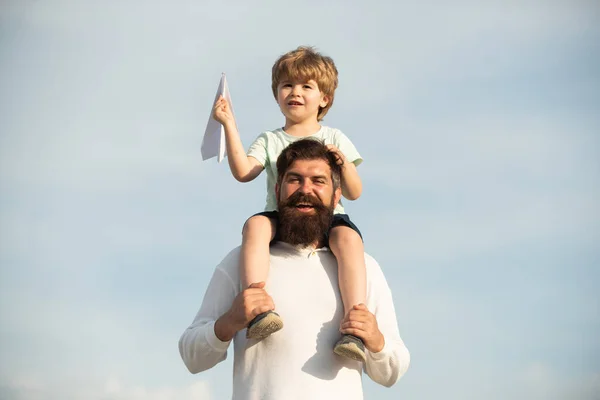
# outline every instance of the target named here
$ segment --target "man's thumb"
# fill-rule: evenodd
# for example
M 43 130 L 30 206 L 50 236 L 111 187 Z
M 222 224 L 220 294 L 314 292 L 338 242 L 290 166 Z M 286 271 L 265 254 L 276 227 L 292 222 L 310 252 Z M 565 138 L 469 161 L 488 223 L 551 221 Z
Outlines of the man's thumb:
M 265 282 L 263 281 L 259 282 L 258 282 L 250 284 L 248 288 L 257 288 L 261 289 L 264 288 L 265 284 Z

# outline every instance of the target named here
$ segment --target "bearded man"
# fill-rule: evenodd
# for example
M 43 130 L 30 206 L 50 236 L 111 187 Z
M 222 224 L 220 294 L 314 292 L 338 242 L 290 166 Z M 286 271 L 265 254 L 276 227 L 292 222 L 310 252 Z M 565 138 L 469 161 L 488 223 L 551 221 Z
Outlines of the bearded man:
M 338 286 L 337 262 L 327 246 L 327 234 L 331 226 L 334 208 L 341 196 L 341 168 L 335 155 L 322 143 L 312 139 L 303 139 L 295 142 L 283 151 L 277 160 L 278 176 L 276 191 L 278 203 L 278 233 L 270 249 L 270 271 L 268 281 L 255 283 L 246 288 L 240 288 L 239 264 L 240 248 L 232 250 L 216 268 L 197 316 L 180 338 L 179 348 L 182 359 L 191 373 L 197 373 L 211 368 L 226 358 L 232 340 L 234 349 L 233 400 L 337 399 L 354 400 L 363 399 L 362 370 L 374 381 L 385 386 L 392 386 L 407 370 L 410 360 L 409 352 L 400 337 L 391 292 L 380 267 L 374 259 L 365 253 L 367 272 L 367 303 L 356 306 L 346 317 Z M 248 339 L 244 333 L 248 325 L 256 316 L 269 312 L 285 312 L 286 323 L 283 329 L 263 339 Z M 332 349 L 341 332 L 360 338 L 366 348 L 366 363 L 362 363 L 334 354 Z M 276 305 L 271 295 L 277 299 Z

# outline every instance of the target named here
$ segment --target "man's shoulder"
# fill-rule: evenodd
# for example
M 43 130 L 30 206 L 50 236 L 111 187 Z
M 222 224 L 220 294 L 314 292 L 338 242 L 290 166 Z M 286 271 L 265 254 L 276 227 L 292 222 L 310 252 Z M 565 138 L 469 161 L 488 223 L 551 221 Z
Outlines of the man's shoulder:
M 372 277 L 385 278 L 383 271 L 380 265 L 375 258 L 370 255 L 366 252 L 364 253 L 365 257 L 365 265 L 367 270 Z
M 239 280 L 239 267 L 241 251 L 241 246 L 237 246 L 230 251 L 222 260 L 217 266 L 216 268 L 228 276 L 233 282 Z

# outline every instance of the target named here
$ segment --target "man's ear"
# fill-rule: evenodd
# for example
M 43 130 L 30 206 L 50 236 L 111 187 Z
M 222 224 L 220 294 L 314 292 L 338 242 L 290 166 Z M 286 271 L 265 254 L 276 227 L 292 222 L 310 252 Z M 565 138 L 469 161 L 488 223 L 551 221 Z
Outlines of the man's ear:
M 278 183 L 276 183 L 275 186 L 276 201 L 278 202 L 279 198 L 279 192 L 280 188 Z
M 342 189 L 338 187 L 334 192 L 333 197 L 334 195 L 334 208 L 338 204 L 341 198 L 342 194 Z

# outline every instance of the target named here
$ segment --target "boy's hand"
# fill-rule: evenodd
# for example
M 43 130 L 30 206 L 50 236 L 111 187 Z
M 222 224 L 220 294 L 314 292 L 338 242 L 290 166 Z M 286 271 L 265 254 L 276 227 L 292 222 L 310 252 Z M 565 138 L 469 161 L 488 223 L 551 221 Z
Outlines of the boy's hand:
M 385 340 L 383 335 L 378 328 L 376 317 L 369 311 L 363 303 L 354 306 L 348 313 L 342 321 L 340 327 L 340 332 L 343 334 L 349 334 L 360 338 L 363 342 L 365 346 L 370 352 L 375 353 L 380 352 L 383 348 L 385 344 Z
M 217 121 L 223 125 L 226 125 L 230 123 L 234 123 L 234 117 L 229 104 L 225 98 L 221 94 L 217 99 L 214 105 L 213 112 L 213 118 Z
M 326 146 L 329 151 L 334 153 L 336 157 L 336 163 L 339 165 L 343 166 L 348 162 L 345 156 L 335 145 L 330 144 L 326 145 Z

